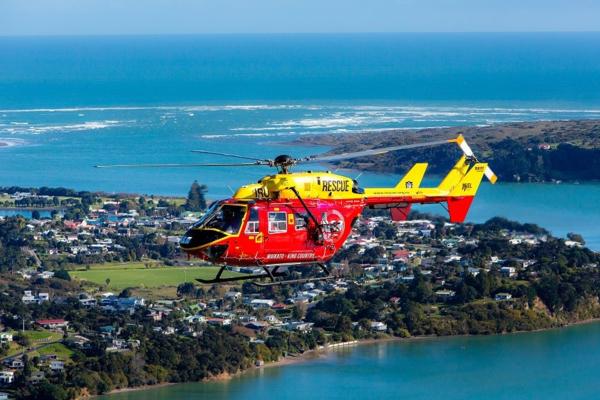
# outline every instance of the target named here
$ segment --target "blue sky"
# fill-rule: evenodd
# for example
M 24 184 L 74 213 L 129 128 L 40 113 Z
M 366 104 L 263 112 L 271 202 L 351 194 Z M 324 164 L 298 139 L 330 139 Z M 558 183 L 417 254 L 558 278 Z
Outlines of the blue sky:
M 596 0 L 0 0 L 0 35 L 63 35 L 237 33 L 362 32 L 401 32 L 566 31 L 600 31 L 600 1 Z

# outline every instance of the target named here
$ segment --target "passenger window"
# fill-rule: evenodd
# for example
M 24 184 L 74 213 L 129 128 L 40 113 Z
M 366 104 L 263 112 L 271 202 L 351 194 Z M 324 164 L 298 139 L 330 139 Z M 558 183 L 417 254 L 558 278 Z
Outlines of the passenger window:
M 287 212 L 269 212 L 268 216 L 269 226 L 269 233 L 276 233 L 287 232 Z
M 256 234 L 260 232 L 258 209 L 254 208 L 251 208 L 249 217 L 245 231 L 246 234 Z
M 306 229 L 307 221 L 308 218 L 306 214 L 302 213 L 296 213 L 295 216 L 295 229 L 298 230 L 304 230 Z

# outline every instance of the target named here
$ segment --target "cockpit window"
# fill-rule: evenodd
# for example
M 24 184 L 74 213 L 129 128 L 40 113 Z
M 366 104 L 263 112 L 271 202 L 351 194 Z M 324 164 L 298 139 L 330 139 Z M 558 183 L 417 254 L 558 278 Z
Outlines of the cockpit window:
M 204 217 L 193 226 L 196 228 L 209 228 L 218 230 L 228 234 L 234 234 L 238 233 L 241 227 L 243 219 L 246 213 L 246 209 L 244 206 L 227 204 L 219 204 L 218 206 L 213 208 L 213 206 L 209 209 Z

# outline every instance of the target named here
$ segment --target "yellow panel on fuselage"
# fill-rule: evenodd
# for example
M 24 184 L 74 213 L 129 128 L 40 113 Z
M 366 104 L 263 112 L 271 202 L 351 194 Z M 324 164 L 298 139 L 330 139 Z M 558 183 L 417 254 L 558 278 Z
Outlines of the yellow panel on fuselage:
M 267 176 L 261 179 L 259 183 L 243 186 L 234 194 L 234 198 L 239 199 L 296 199 L 296 195 L 289 189 L 294 187 L 303 199 L 362 199 L 364 196 L 352 190 L 355 186 L 352 179 L 341 175 L 334 174 L 330 172 L 311 172 L 286 173 Z

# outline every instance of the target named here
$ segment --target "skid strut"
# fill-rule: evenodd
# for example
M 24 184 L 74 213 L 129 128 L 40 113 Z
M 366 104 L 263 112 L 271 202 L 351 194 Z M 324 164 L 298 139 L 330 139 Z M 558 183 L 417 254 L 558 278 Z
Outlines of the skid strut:
M 240 276 L 222 278 L 222 273 L 227 269 L 225 265 L 221 267 L 214 279 L 206 279 L 196 278 L 197 281 L 204 284 L 214 284 L 238 281 L 247 281 L 259 286 L 271 286 L 304 283 L 332 279 L 333 277 L 330 272 L 324 264 L 319 263 L 317 264 L 325 274 L 325 276 L 309 278 L 305 278 L 285 280 L 278 280 L 274 279 L 285 275 L 285 272 L 278 272 L 279 266 L 275 266 L 271 269 L 264 265 L 260 265 L 266 273 L 256 275 L 252 274 L 248 274 Z M 259 282 L 256 280 L 267 278 L 270 282 Z

